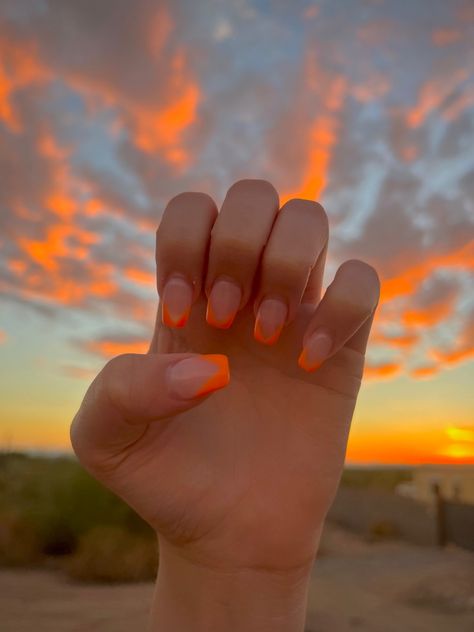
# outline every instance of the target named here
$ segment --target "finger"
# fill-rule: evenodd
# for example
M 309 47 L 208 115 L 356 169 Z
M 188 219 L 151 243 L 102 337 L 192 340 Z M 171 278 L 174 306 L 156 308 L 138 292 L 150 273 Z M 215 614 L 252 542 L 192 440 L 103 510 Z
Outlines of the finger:
M 204 278 L 211 230 L 217 214 L 217 209 L 213 199 L 204 193 L 186 192 L 174 197 L 168 204 L 161 219 L 156 238 L 157 281 L 162 309 L 162 323 L 170 327 L 183 327 L 187 322 L 192 304 L 200 294 Z
M 246 304 L 251 294 L 255 275 L 263 249 L 266 243 L 279 207 L 279 200 L 277 192 L 271 184 L 263 180 L 240 180 L 229 189 L 220 212 L 212 230 L 206 286 L 206 293 L 208 297 L 208 306 L 206 317 L 208 323 L 219 328 L 229 328 L 238 310 Z
M 380 285 L 377 273 L 370 265 L 358 260 L 350 260 L 340 266 L 332 283 L 327 290 L 308 326 L 303 339 L 303 349 L 298 361 L 299 366 L 308 371 L 316 370 L 326 359 L 334 354 L 350 340 L 354 343 L 356 350 L 365 349 L 369 330 L 365 329 L 361 330 L 365 324 L 373 315 L 379 300 Z M 355 335 L 360 331 L 361 335 Z
M 90 469 L 104 466 L 104 457 L 111 458 L 122 455 L 124 449 L 142 436 L 148 424 L 159 421 L 198 405 L 205 396 L 227 385 L 229 381 L 229 370 L 227 356 L 218 354 L 203 355 L 187 354 L 151 354 L 147 355 L 129 354 L 116 357 L 107 364 L 90 386 L 80 408 L 71 425 L 71 441 L 78 458 Z
M 313 299 L 320 294 L 328 235 L 328 222 L 326 214 L 322 206 L 312 200 L 294 199 L 286 203 L 279 212 L 263 254 L 258 294 L 255 302 L 256 318 L 254 335 L 257 340 L 266 344 L 272 344 L 277 340 L 284 325 L 290 322 L 295 316 L 298 307 L 305 293 Z

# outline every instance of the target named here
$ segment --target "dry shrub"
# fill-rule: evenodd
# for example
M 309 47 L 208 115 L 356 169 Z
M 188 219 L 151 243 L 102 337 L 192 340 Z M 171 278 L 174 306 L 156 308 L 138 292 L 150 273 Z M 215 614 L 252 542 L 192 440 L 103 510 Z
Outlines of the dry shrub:
M 369 541 L 378 541 L 396 539 L 400 537 L 400 533 L 398 528 L 393 522 L 386 520 L 382 520 L 372 524 L 369 529 L 368 537 Z
M 35 565 L 39 563 L 50 563 L 55 560 L 62 566 L 62 558 L 75 553 L 82 536 L 99 526 L 108 527 L 119 527 L 126 532 L 148 540 L 155 538 L 152 529 L 127 505 L 90 476 L 75 459 L 63 457 L 36 457 L 12 453 L 4 454 L 0 453 L 0 565 Z
M 102 526 L 91 529 L 80 538 L 77 551 L 65 565 L 65 569 L 69 576 L 77 580 L 95 582 L 104 582 L 109 583 L 142 581 L 155 579 L 158 561 L 158 550 L 156 540 L 142 535 L 134 534 L 120 527 L 112 526 Z
M 0 566 L 28 566 L 35 565 L 42 559 L 41 544 L 36 531 L 34 527 L 20 515 L 13 513 L 0 513 Z

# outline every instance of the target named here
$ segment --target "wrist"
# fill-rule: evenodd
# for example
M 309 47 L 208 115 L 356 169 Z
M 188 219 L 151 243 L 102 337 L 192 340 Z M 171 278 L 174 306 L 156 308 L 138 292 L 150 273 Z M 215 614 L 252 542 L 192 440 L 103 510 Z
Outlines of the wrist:
M 217 632 L 225 629 L 229 632 L 303 632 L 306 616 L 307 594 L 312 564 L 286 570 L 272 570 L 245 568 L 214 568 L 199 564 L 186 558 L 166 541 L 160 539 L 160 562 L 151 617 L 150 632 Z

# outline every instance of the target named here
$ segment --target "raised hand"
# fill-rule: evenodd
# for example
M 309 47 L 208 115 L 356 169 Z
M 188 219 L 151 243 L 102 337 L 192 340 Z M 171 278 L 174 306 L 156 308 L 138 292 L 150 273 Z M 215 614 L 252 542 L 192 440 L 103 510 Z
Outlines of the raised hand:
M 339 482 L 350 424 L 362 376 L 366 345 L 379 294 L 378 274 L 367 264 L 354 260 L 343 263 L 321 300 L 321 290 L 328 240 L 328 221 L 322 206 L 309 200 L 292 199 L 279 209 L 278 194 L 270 183 L 260 180 L 241 180 L 230 188 L 219 214 L 211 197 L 200 193 L 183 193 L 170 200 L 157 231 L 158 290 L 161 298 L 153 340 L 148 355 L 124 355 L 110 361 L 92 383 L 70 429 L 73 447 L 85 467 L 132 506 L 159 533 L 161 556 L 218 573 L 261 572 L 282 575 L 308 571 L 315 556 L 323 522 Z

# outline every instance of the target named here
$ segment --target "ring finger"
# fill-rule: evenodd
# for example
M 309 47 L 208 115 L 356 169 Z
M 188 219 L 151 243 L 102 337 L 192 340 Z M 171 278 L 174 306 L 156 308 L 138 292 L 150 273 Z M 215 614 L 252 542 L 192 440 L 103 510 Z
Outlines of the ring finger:
M 325 211 L 318 203 L 303 199 L 292 199 L 284 205 L 278 215 L 267 245 L 263 254 L 259 290 L 255 304 L 256 316 L 254 335 L 256 339 L 265 344 L 273 344 L 277 340 L 284 325 L 294 319 L 299 303 L 305 298 L 315 303 L 320 295 L 328 238 L 328 221 Z

